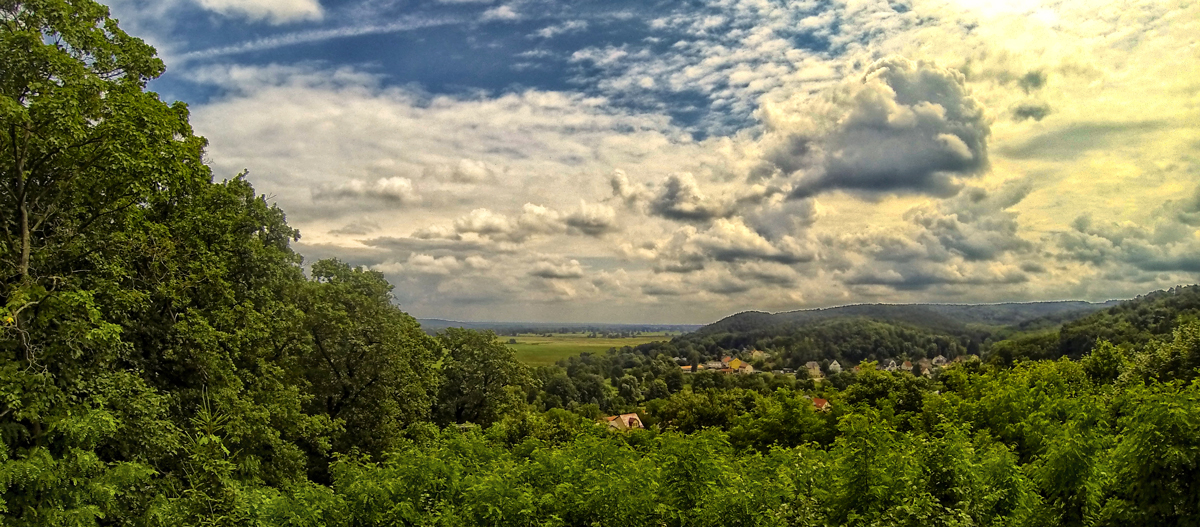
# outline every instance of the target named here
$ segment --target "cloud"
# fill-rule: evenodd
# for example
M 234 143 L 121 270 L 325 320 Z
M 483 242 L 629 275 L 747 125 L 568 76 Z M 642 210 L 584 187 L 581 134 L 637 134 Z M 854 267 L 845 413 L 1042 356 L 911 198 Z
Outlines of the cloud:
M 331 234 L 340 235 L 364 235 L 379 231 L 381 227 L 378 223 L 370 220 L 362 220 L 349 223 L 341 227 L 330 231 Z
M 241 16 L 253 21 L 266 21 L 275 25 L 292 22 L 312 20 L 320 20 L 323 16 L 323 11 L 318 0 L 196 0 L 202 8 L 228 16 Z
M 558 262 L 542 261 L 537 263 L 530 272 L 530 275 L 542 278 L 551 279 L 574 279 L 581 278 L 585 275 L 579 261 L 573 259 L 568 261 Z
M 505 4 L 486 10 L 482 16 L 482 20 L 487 21 L 513 21 L 522 18 L 511 4 Z
M 486 163 L 481 161 L 468 159 L 461 159 L 457 163 L 449 164 L 439 164 L 425 167 L 423 174 L 426 177 L 447 181 L 462 183 L 481 183 L 495 181 L 496 171 Z
M 616 230 L 616 213 L 611 207 L 601 204 L 590 204 L 581 201 L 579 208 L 567 215 L 547 207 L 529 203 L 525 204 L 520 214 L 513 217 L 484 208 L 474 209 L 468 214 L 454 220 L 452 226 L 434 225 L 413 232 L 413 238 L 463 240 L 473 236 L 499 242 L 522 243 L 536 236 L 563 234 L 576 234 L 596 237 Z
M 647 202 L 652 198 L 652 193 L 643 185 L 638 183 L 632 182 L 624 170 L 616 169 L 610 177 L 610 182 L 613 196 L 620 199 L 629 205 L 634 206 Z
M 569 228 L 590 236 L 598 236 L 617 230 L 616 219 L 616 212 L 612 207 L 602 204 L 591 204 L 581 201 L 579 209 L 566 216 L 565 223 Z
M 1045 102 L 1025 102 L 1014 107 L 1012 111 L 1014 119 L 1019 121 L 1031 119 L 1039 122 L 1051 113 L 1051 108 Z
M 545 27 L 531 34 L 530 36 L 538 37 L 547 39 L 562 34 L 578 32 L 587 29 L 589 25 L 587 21 L 583 20 L 569 20 L 562 23 Z
M 176 57 L 179 64 L 195 60 L 216 58 L 226 56 L 274 49 L 301 44 L 305 44 L 361 36 L 405 32 L 451 24 L 460 23 L 460 19 L 453 17 L 426 17 L 410 16 L 385 24 L 360 24 L 342 27 L 310 30 L 271 36 L 235 44 L 191 51 L 180 54 Z M 262 0 L 268 4 L 269 0 Z
M 312 199 L 317 200 L 331 200 L 369 198 L 377 199 L 404 204 L 412 204 L 419 203 L 421 199 L 410 179 L 401 177 L 380 178 L 372 182 L 354 179 L 342 183 L 321 185 L 312 190 Z
M 940 251 L 947 251 L 966 260 L 993 260 L 1006 253 L 1028 253 L 1034 249 L 1034 244 L 1020 236 L 1016 214 L 1007 210 L 1023 200 L 1032 190 L 1027 183 L 1014 183 L 993 192 L 980 188 L 971 188 L 952 199 L 933 206 L 926 205 L 910 209 L 904 217 L 922 228 L 915 240 L 925 243 L 931 249 L 927 255 L 931 258 L 940 258 Z
M 1100 222 L 1085 214 L 1076 218 L 1070 231 L 1060 233 L 1057 238 L 1062 258 L 1084 262 L 1099 268 L 1122 266 L 1150 273 L 1174 273 L 1193 278 L 1200 275 L 1200 231 L 1195 228 L 1200 225 L 1200 185 L 1191 195 L 1182 199 L 1168 201 L 1159 207 L 1149 224 L 1126 222 Z
M 837 189 L 869 194 L 888 193 L 916 193 L 943 196 L 956 194 L 959 185 L 954 178 L 975 176 L 988 167 L 987 142 L 990 128 L 979 103 L 971 96 L 962 73 L 926 62 L 894 57 L 874 62 L 860 81 L 845 85 L 814 101 L 810 98 L 764 106 L 759 115 L 767 131 L 763 140 L 763 162 L 779 175 L 794 180 L 793 196 L 802 198 Z
M 729 215 L 728 206 L 717 202 L 702 194 L 693 174 L 684 172 L 669 175 L 663 183 L 661 190 L 651 203 L 651 210 L 656 214 L 672 220 L 695 221 L 707 221 Z

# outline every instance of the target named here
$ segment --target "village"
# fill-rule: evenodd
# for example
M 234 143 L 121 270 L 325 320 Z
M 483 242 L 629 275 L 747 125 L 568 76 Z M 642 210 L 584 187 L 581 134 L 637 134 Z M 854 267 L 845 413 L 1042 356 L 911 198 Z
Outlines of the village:
M 948 361 L 942 354 L 931 358 L 922 358 L 915 361 L 888 359 L 880 369 L 890 372 L 907 372 L 927 378 L 933 378 L 946 366 L 980 360 L 978 356 L 971 354 L 965 354 Z M 727 374 L 759 374 L 765 372 L 755 368 L 748 360 L 762 361 L 770 355 L 760 350 L 744 350 L 747 360 L 726 355 L 720 359 L 693 365 L 680 365 L 680 370 L 687 374 L 703 371 L 709 371 Z M 609 430 L 624 431 L 645 428 L 637 412 L 604 417 L 597 421 L 597 425 L 606 426 Z M 807 361 L 803 369 L 807 376 L 815 382 L 823 382 L 827 375 L 836 375 L 844 372 L 844 368 L 836 359 L 825 364 L 815 361 Z M 824 412 L 832 409 L 832 403 L 826 399 L 807 396 L 812 401 L 815 409 Z M 771 374 L 796 376 L 796 370 L 791 368 L 771 369 Z M 850 367 L 850 371 L 856 373 L 862 370 L 863 365 L 873 361 L 863 361 L 863 363 Z M 677 358 L 677 362 L 688 361 L 684 358 Z
M 966 354 L 950 360 L 939 354 L 932 359 L 922 358 L 915 361 L 905 360 L 898 362 L 894 359 L 877 362 L 882 370 L 891 372 L 900 371 L 907 371 L 920 376 L 931 378 L 948 364 L 961 363 L 979 359 L 976 355 Z M 761 373 L 748 360 L 762 360 L 768 357 L 767 353 L 760 350 L 751 350 L 746 352 L 747 360 L 726 356 L 719 360 L 715 360 L 693 365 L 681 364 L 680 368 L 683 373 L 692 373 L 700 371 L 711 371 L 730 374 L 746 374 Z M 809 378 L 818 381 L 822 380 L 828 375 L 836 375 L 845 369 L 836 359 L 825 364 L 815 361 L 809 361 L 803 366 Z M 795 375 L 797 370 L 791 368 L 771 369 L 772 374 Z M 854 372 L 858 372 L 862 366 L 857 364 L 849 369 Z M 676 363 L 687 362 L 687 358 L 676 358 Z

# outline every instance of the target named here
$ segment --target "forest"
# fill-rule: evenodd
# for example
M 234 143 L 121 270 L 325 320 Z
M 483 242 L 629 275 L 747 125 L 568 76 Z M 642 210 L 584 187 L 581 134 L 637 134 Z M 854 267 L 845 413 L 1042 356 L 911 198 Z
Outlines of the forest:
M 666 341 L 572 357 L 553 366 L 530 369 L 493 332 L 447 327 L 431 335 L 393 302 L 393 288 L 380 273 L 333 259 L 305 262 L 291 246 L 301 235 L 242 175 L 214 176 L 204 161 L 205 140 L 192 132 L 186 103 L 164 103 L 146 84 L 165 71 L 153 48 L 122 31 L 103 6 L 88 0 L 2 0 L 0 18 L 0 526 L 58 526 L 693 525 L 1200 526 L 1200 286 L 1179 287 L 1087 313 L 1024 325 L 995 313 L 909 317 L 870 312 L 780 324 L 721 324 Z M 884 359 L 933 357 L 966 357 L 929 376 L 882 369 Z M 725 355 L 743 356 L 766 372 L 730 375 L 692 367 Z M 841 360 L 847 368 L 822 380 L 770 370 Z M 645 427 L 621 431 L 603 425 L 605 415 L 637 413 Z

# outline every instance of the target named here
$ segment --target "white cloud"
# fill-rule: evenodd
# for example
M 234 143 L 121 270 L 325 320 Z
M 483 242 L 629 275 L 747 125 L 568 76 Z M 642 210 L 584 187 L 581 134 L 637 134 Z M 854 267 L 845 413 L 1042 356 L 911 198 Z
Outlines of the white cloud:
M 531 275 L 542 278 L 551 279 L 571 279 L 582 278 L 584 274 L 582 267 L 578 261 L 572 259 L 567 261 L 559 262 L 544 261 L 538 262 L 530 272 Z
M 352 179 L 343 183 L 319 185 L 312 190 L 313 200 L 334 200 L 352 198 L 374 198 L 406 204 L 412 204 L 420 202 L 421 198 L 414 187 L 411 180 L 402 177 L 380 178 L 370 183 L 357 179 Z
M 512 21 L 520 19 L 520 15 L 511 4 L 505 4 L 486 10 L 482 16 L 482 20 L 487 21 Z
M 266 21 L 275 25 L 300 21 L 320 20 L 323 16 L 323 10 L 318 0 L 196 0 L 202 8 L 228 16 L 238 16 L 246 18 L 252 21 Z
M 565 34 L 578 32 L 587 29 L 589 25 L 587 21 L 583 20 L 569 20 L 560 24 L 547 26 L 531 34 L 533 36 L 544 38 L 551 38 L 561 34 Z

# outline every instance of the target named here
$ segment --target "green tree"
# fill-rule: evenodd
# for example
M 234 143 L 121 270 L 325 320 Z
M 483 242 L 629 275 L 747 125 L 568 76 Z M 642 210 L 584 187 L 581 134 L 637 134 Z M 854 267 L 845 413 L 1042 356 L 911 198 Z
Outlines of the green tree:
M 518 409 L 524 399 L 524 387 L 533 381 L 525 366 L 516 360 L 514 351 L 501 343 L 491 331 L 479 332 L 458 328 L 449 328 L 438 334 L 437 339 L 444 350 L 442 361 L 443 378 L 435 412 L 436 419 L 441 423 L 472 423 L 485 426 L 497 421 L 508 412 Z
M 345 429 L 332 444 L 335 452 L 348 452 L 354 446 L 369 454 L 378 455 L 391 448 L 405 426 L 427 419 L 437 393 L 439 347 L 437 342 L 422 331 L 416 321 L 392 303 L 392 287 L 379 272 L 356 268 L 335 259 L 313 263 L 311 277 L 300 302 L 305 316 L 304 325 L 311 340 L 311 349 L 299 360 L 312 397 L 306 406 L 307 411 L 339 421 Z

